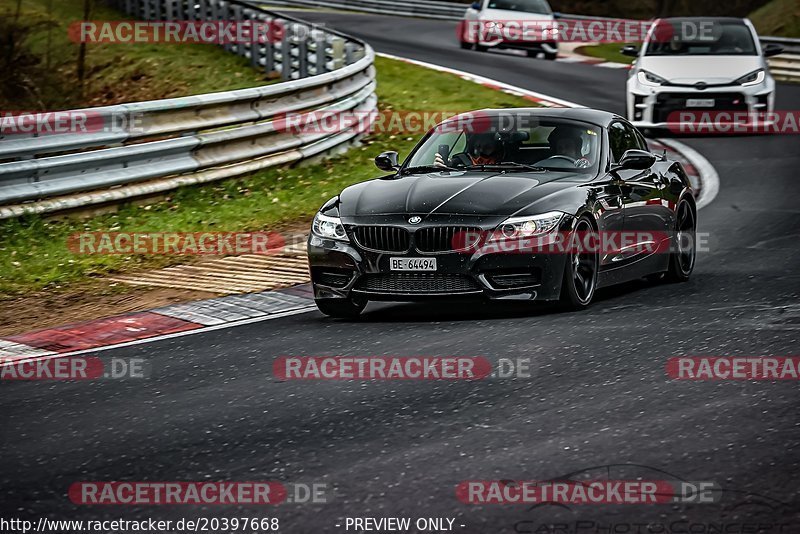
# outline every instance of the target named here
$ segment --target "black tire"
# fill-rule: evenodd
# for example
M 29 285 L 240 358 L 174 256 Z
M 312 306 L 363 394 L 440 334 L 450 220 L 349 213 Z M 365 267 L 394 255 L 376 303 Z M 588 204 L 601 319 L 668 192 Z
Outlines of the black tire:
M 462 41 L 459 42 L 461 49 L 467 50 L 471 50 L 473 48 L 473 44 L 468 42 Z
M 324 314 L 331 317 L 336 318 L 353 319 L 358 317 L 366 306 L 367 301 L 358 301 L 351 299 L 315 299 L 315 303 L 320 311 Z
M 688 281 L 694 268 L 696 257 L 696 211 L 690 202 L 686 200 L 681 200 L 676 211 L 676 234 L 675 251 L 670 253 L 669 267 L 665 277 L 665 281 L 675 283 Z
M 482 45 L 476 42 L 475 45 L 475 50 L 481 52 L 487 52 L 489 49 L 489 47 Z
M 554 61 L 557 57 L 557 53 L 549 53 L 545 52 L 544 56 L 546 60 Z
M 537 58 L 539 53 L 538 51 L 534 50 L 527 50 L 527 56 L 531 58 Z
M 597 250 L 583 251 L 577 242 L 578 236 L 596 232 L 590 221 L 587 217 L 581 217 L 576 224 L 572 237 L 572 243 L 569 249 L 568 260 L 565 265 L 563 277 L 561 293 L 559 301 L 559 308 L 565 311 L 575 311 L 587 308 L 591 303 L 596 289 L 599 270 L 599 254 Z

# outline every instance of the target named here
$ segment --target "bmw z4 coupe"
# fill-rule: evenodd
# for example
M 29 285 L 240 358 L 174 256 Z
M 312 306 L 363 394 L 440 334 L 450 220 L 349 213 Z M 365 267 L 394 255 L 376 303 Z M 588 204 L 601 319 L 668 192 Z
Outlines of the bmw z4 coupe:
M 688 281 L 695 262 L 696 205 L 690 181 L 680 163 L 650 152 L 645 138 L 624 118 L 607 112 L 588 109 L 537 109 L 480 110 L 450 118 L 428 132 L 401 165 L 396 152 L 384 152 L 376 158 L 376 166 L 389 174 L 348 187 L 324 204 L 313 220 L 307 247 L 316 306 L 326 315 L 345 318 L 358 316 L 369 301 L 412 301 L 428 299 L 482 298 L 557 301 L 567 310 L 588 307 L 597 289 L 641 278 L 676 281 Z

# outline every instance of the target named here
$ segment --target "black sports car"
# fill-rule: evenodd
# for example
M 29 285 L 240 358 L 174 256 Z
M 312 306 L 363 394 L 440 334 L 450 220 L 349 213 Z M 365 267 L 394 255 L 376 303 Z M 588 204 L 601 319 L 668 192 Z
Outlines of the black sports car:
M 586 109 L 515 109 L 478 111 L 454 117 L 437 126 L 422 139 L 402 165 L 398 165 L 397 152 L 386 152 L 375 158 L 377 167 L 391 174 L 348 187 L 322 207 L 314 219 L 307 247 L 316 302 L 321 312 L 334 317 L 356 317 L 370 300 L 409 301 L 432 298 L 476 297 L 558 301 L 569 310 L 589 305 L 597 288 L 645 277 L 683 282 L 689 278 L 695 262 L 696 207 L 691 185 L 681 164 L 650 152 L 643 136 L 627 120 L 608 112 Z

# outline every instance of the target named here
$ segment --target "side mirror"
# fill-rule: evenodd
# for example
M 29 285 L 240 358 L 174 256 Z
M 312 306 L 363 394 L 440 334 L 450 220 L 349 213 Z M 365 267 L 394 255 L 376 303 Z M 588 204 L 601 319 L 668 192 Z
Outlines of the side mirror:
M 648 169 L 654 165 L 656 161 L 656 156 L 649 152 L 642 150 L 632 149 L 626 151 L 618 164 L 612 166 L 611 171 L 622 170 L 644 170 Z
M 556 20 L 561 19 L 563 15 L 559 12 L 553 12 L 552 14 L 554 19 Z
M 375 164 L 377 168 L 384 171 L 391 172 L 395 171 L 399 169 L 398 158 L 398 153 L 394 151 L 388 151 L 382 153 L 375 158 Z
M 624 55 L 634 57 L 638 57 L 639 53 L 639 48 L 635 45 L 626 45 L 619 51 Z
M 482 5 L 480 1 L 476 1 L 472 3 L 470 7 L 474 10 L 479 11 L 482 9 Z
M 763 48 L 763 54 L 765 57 L 769 57 L 773 56 L 778 55 L 784 52 L 784 47 L 773 43 L 769 43 L 771 44 L 766 44 Z

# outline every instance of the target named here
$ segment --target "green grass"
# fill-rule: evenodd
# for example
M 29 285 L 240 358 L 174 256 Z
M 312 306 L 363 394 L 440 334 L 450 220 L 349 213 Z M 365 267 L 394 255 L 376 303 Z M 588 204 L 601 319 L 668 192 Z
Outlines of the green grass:
M 17 31 L 26 34 L 18 49 L 25 50 L 12 64 L 13 78 L 4 72 L 5 81 L 0 81 L 0 102 L 5 110 L 62 109 L 81 106 L 94 106 L 172 97 L 244 88 L 271 83 L 274 75 L 252 69 L 246 59 L 227 52 L 217 45 L 191 44 L 87 44 L 85 89 L 81 94 L 77 72 L 78 45 L 68 38 L 69 24 L 83 19 L 83 0 L 23 0 Z M 0 0 L 0 35 L 17 25 L 13 23 L 17 0 Z M 96 21 L 130 19 L 131 17 L 107 8 L 100 1 L 95 1 L 89 19 Z
M 764 35 L 788 37 L 800 37 L 800 4 L 795 0 L 773 0 L 750 14 L 749 17 L 754 24 L 760 35 Z
M 366 138 L 365 143 L 340 156 L 315 164 L 269 169 L 250 177 L 177 190 L 168 199 L 145 206 L 124 206 L 119 212 L 82 221 L 68 219 L 59 221 L 30 217 L 0 223 L 0 294 L 15 294 L 43 289 L 56 288 L 108 273 L 181 262 L 181 258 L 144 256 L 80 256 L 71 254 L 65 245 L 69 234 L 82 231 L 161 232 L 176 231 L 246 231 L 271 228 L 293 222 L 308 221 L 322 204 L 346 186 L 382 175 L 374 166 L 372 160 L 381 151 L 395 149 L 403 156 L 408 153 L 421 135 L 375 133 Z M 394 60 L 377 58 L 378 98 L 382 110 L 407 111 L 416 110 L 457 112 L 488 107 L 530 107 L 529 101 L 469 82 L 452 75 L 433 71 Z
M 605 43 L 597 45 L 580 47 L 575 50 L 577 53 L 606 60 L 607 61 L 630 64 L 636 59 L 633 57 L 623 55 L 619 50 L 625 45 L 621 43 Z M 638 46 L 642 43 L 632 43 Z

